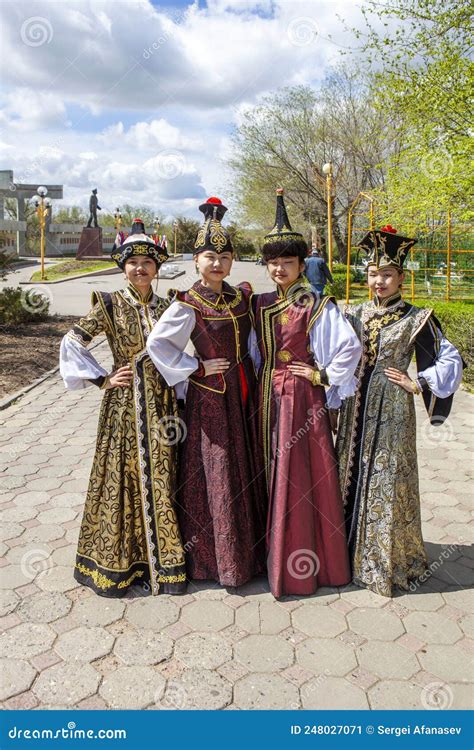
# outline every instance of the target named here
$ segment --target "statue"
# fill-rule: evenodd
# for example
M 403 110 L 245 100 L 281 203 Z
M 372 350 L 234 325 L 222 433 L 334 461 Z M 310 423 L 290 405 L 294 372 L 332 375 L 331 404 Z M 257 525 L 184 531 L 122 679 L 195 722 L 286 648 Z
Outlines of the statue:
M 87 228 L 90 228 L 92 224 L 92 221 L 94 221 L 94 227 L 97 228 L 98 226 L 97 214 L 97 210 L 101 211 L 101 207 L 98 204 L 97 189 L 93 189 L 89 201 L 89 208 L 90 214 L 89 219 L 87 224 Z

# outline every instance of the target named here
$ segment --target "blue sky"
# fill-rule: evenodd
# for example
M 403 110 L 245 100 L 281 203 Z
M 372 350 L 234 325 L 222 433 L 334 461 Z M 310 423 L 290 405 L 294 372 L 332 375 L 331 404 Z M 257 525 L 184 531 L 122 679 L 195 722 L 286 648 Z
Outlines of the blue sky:
M 362 24 L 358 3 L 351 0 L 214 0 L 170 3 L 147 0 L 69 0 L 65 3 L 54 0 L 8 0 L 0 4 L 3 90 L 0 114 L 0 168 L 14 170 L 17 181 L 63 183 L 65 205 L 86 205 L 91 187 L 98 186 L 103 206 L 111 208 L 124 203 L 148 206 L 168 217 L 183 213 L 194 217 L 199 201 L 208 194 L 224 195 L 231 179 L 224 165 L 230 149 L 230 133 L 242 118 L 243 112 L 279 87 L 297 84 L 320 85 L 330 66 L 338 63 L 341 46 L 352 42 L 336 15 L 344 17 L 352 26 Z

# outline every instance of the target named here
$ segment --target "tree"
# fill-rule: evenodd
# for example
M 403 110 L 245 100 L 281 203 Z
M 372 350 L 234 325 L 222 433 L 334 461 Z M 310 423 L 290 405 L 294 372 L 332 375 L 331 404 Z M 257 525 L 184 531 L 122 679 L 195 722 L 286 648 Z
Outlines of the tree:
M 459 0 L 392 0 L 383 4 L 375 0 L 367 0 L 363 9 L 367 25 L 367 33 L 355 32 L 362 45 L 360 50 L 369 64 L 376 63 L 379 69 L 373 78 L 372 93 L 374 104 L 380 111 L 391 110 L 394 114 L 402 147 L 387 160 L 384 191 L 377 196 L 391 214 L 417 227 L 431 217 L 435 222 L 450 207 L 462 220 L 472 217 L 469 207 L 472 185 L 470 176 L 473 151 L 471 127 L 472 114 L 473 65 L 470 56 L 472 45 L 471 21 L 472 5 Z M 374 14 L 383 20 L 386 31 L 379 35 L 372 26 L 371 19 Z
M 234 153 L 229 163 L 234 175 L 234 196 L 239 205 L 243 219 L 262 230 L 270 230 L 275 202 L 275 188 L 283 185 L 291 211 L 292 221 L 310 242 L 312 231 L 323 233 L 326 222 L 327 208 L 324 177 L 321 170 L 323 163 L 330 161 L 333 165 L 334 180 L 337 186 L 336 198 L 333 202 L 333 231 L 340 257 L 344 255 L 347 211 L 360 190 L 371 190 L 384 182 L 383 161 L 399 147 L 394 131 L 391 114 L 374 110 L 368 93 L 369 81 L 362 79 L 357 70 L 344 66 L 330 73 L 319 92 L 303 86 L 284 89 L 268 96 L 261 105 L 247 111 L 233 138 Z
M 177 253 L 193 253 L 195 239 L 200 226 L 199 222 L 194 220 L 183 217 L 177 217 L 176 221 L 177 223 L 176 231 L 177 249 Z M 174 247 L 174 236 L 170 233 L 168 237 L 168 253 L 172 254 Z

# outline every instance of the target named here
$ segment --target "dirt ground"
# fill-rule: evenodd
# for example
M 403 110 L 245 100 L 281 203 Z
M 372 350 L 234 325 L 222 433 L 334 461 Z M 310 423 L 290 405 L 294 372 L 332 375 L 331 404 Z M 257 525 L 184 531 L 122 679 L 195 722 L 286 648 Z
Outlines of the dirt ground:
M 57 366 L 59 355 L 59 348 L 61 339 L 78 318 L 72 317 L 53 316 L 48 321 L 11 326 L 0 325 L 0 398 L 4 398 L 26 386 L 46 372 Z

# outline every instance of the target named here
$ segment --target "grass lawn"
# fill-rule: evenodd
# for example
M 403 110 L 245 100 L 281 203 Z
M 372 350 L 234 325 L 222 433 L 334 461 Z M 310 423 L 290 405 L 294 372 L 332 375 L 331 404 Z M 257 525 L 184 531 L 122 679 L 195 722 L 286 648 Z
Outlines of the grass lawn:
M 117 267 L 113 261 L 79 261 L 75 259 L 71 259 L 63 262 L 58 263 L 53 266 L 48 266 L 45 270 L 45 279 L 49 281 L 54 281 L 95 271 L 104 270 Z M 31 278 L 31 282 L 41 281 L 41 271 L 36 271 Z

